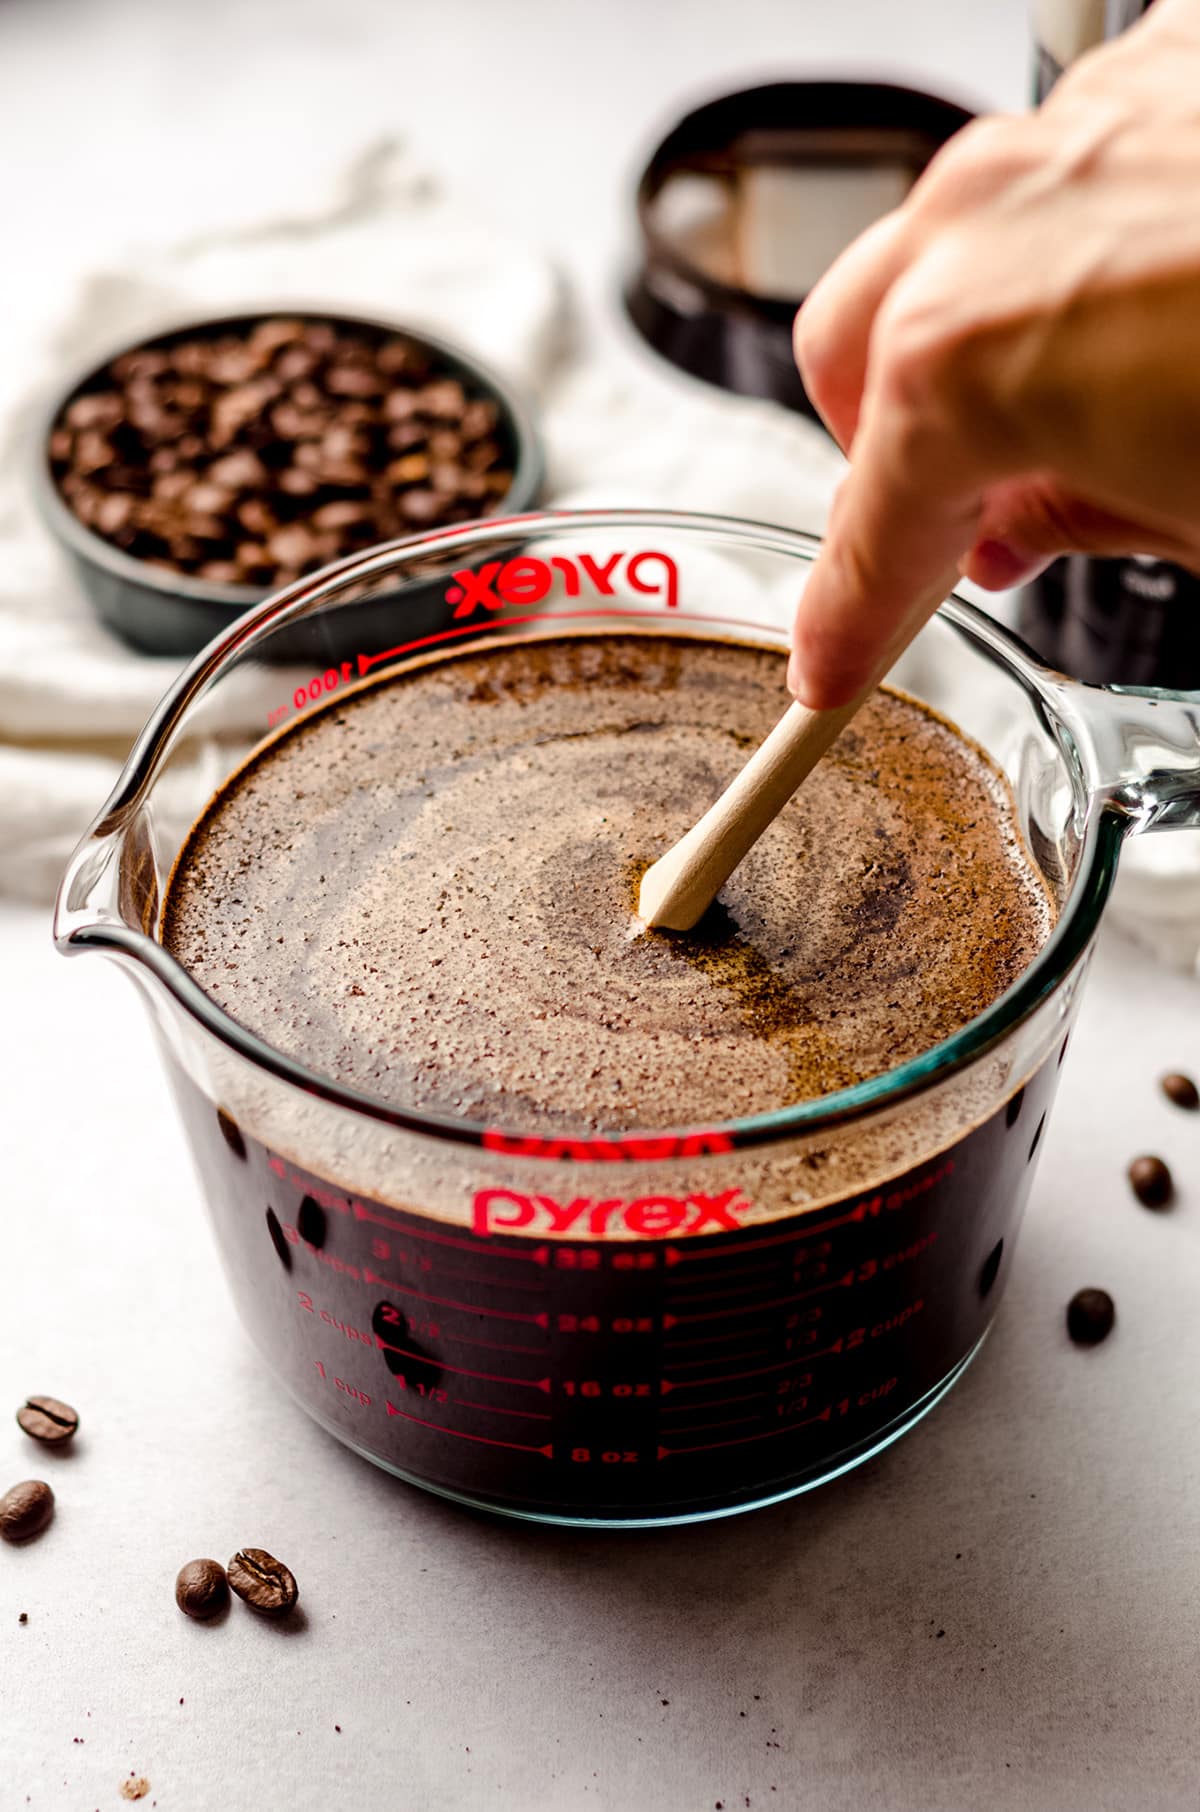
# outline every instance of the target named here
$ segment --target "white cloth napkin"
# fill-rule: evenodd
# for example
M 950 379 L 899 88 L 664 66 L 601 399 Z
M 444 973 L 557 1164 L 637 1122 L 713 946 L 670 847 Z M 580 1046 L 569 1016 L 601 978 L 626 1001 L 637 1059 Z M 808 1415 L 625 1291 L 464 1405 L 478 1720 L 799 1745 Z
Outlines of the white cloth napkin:
M 525 389 L 538 415 L 547 445 L 549 501 L 598 505 L 663 505 L 744 515 L 818 529 L 841 461 L 819 430 L 773 406 L 734 399 L 679 378 L 614 333 L 602 353 L 582 347 L 564 279 L 544 255 L 465 214 L 397 144 L 375 143 L 283 211 L 171 244 L 133 248 L 110 268 L 81 272 L 75 292 L 44 312 L 47 325 L 12 347 L 0 377 L 0 677 L 0 892 L 34 901 L 50 900 L 74 843 L 103 803 L 129 745 L 178 669 L 177 661 L 134 655 L 99 625 L 31 506 L 27 488 L 27 455 L 42 401 L 72 373 L 171 318 L 235 308 L 308 302 L 378 313 L 455 338 Z M 228 691 L 207 724 L 213 740 L 191 752 L 215 782 L 230 765 L 229 743 L 249 741 L 263 721 L 262 681 L 248 674 L 241 692 Z

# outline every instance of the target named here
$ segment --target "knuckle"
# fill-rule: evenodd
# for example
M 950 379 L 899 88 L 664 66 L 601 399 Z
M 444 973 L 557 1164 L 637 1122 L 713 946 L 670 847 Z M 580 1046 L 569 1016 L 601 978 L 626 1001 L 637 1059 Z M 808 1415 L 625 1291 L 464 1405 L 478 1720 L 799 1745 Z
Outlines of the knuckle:
M 1006 182 L 1031 167 L 1038 160 L 1037 127 L 1031 120 L 996 115 L 970 122 L 951 138 L 931 161 L 913 191 L 914 205 L 928 212 L 950 211 L 993 193 Z
M 939 295 L 925 284 L 906 283 L 898 286 L 881 308 L 873 336 L 872 359 L 885 400 L 891 407 L 902 406 L 916 412 L 928 411 L 947 384 L 960 374 L 969 354 L 971 334 L 953 322 Z
M 977 262 L 974 246 L 968 234 L 944 233 L 887 299 L 877 320 L 871 354 L 885 402 L 919 417 L 967 419 L 974 412 L 986 423 L 1003 410 L 1008 380 L 1006 350 L 1013 333 L 1005 322 L 992 319 L 968 279 Z

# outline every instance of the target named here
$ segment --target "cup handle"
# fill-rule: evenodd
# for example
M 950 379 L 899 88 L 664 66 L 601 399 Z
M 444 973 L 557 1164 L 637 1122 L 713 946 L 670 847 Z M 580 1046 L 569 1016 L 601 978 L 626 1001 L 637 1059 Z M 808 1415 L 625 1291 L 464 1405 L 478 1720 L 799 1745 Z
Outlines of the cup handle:
M 1147 688 L 1097 687 L 1055 676 L 1051 685 L 1066 741 L 1065 753 L 1086 778 L 1090 792 L 1104 808 L 1122 819 L 1128 835 L 1159 829 L 1200 828 L 1200 692 L 1176 692 Z

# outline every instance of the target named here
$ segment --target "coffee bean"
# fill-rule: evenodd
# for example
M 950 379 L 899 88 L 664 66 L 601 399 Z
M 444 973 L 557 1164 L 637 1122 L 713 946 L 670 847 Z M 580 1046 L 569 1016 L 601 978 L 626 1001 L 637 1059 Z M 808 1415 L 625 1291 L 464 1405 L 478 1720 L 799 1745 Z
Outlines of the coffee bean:
M 312 558 L 316 550 L 316 539 L 310 530 L 300 523 L 277 530 L 270 538 L 267 544 L 268 555 L 281 567 L 290 567 L 299 570 Z
M 1115 1306 L 1112 1298 L 1106 1291 L 1096 1288 L 1083 1288 L 1074 1295 L 1067 1306 L 1066 1320 L 1069 1337 L 1078 1344 L 1096 1344 L 1108 1336 L 1115 1322 Z
M 1131 1186 L 1139 1201 L 1147 1207 L 1162 1208 L 1170 1202 L 1173 1194 L 1173 1180 L 1169 1168 L 1160 1157 L 1145 1154 L 1135 1159 L 1129 1166 L 1128 1175 Z
M 402 492 L 398 500 L 398 508 L 406 521 L 416 526 L 429 525 L 440 518 L 443 507 L 443 500 L 434 490 L 420 489 L 411 489 Z
M 194 482 L 184 493 L 189 510 L 205 516 L 226 516 L 234 503 L 234 493 L 229 489 L 214 483 L 210 479 Z
M 114 392 L 88 394 L 77 398 L 68 405 L 65 414 L 65 420 L 70 427 L 81 430 L 109 427 L 121 420 L 122 406 L 120 396 Z
M 316 493 L 319 487 L 317 478 L 311 473 L 305 471 L 300 467 L 292 466 L 278 473 L 276 481 L 279 491 L 290 497 L 311 497 Z
M 30 1396 L 17 1412 L 16 1421 L 27 1435 L 46 1444 L 59 1444 L 70 1440 L 76 1432 L 79 1424 L 78 1413 L 68 1404 L 48 1396 Z
M 191 1619 L 203 1620 L 213 1617 L 225 1608 L 229 1601 L 229 1585 L 224 1568 L 213 1559 L 198 1559 L 186 1563 L 180 1570 L 175 1581 L 175 1599 L 180 1610 Z
M 357 526 L 370 520 L 370 512 L 366 505 L 353 501 L 337 501 L 323 505 L 314 512 L 312 519 L 313 527 L 321 531 L 340 530 Z
M 235 512 L 238 523 L 252 535 L 258 537 L 268 537 L 279 525 L 277 516 L 261 497 L 251 497 L 239 504 Z
M 127 526 L 131 521 L 135 505 L 135 499 L 127 493 L 115 493 L 102 497 L 97 507 L 95 515 L 95 524 L 103 534 L 112 536 Z
M 460 419 L 467 402 L 462 385 L 455 380 L 447 379 L 427 384 L 419 394 L 422 411 L 437 420 L 454 421 Z
M 257 376 L 269 354 L 262 354 L 258 349 L 248 343 L 243 346 L 236 345 L 213 356 L 208 362 L 206 374 L 215 384 L 237 387 L 248 386 L 250 381 Z
M 373 398 L 381 394 L 385 387 L 382 374 L 351 365 L 345 365 L 330 368 L 325 377 L 325 387 L 332 396 L 355 398 Z
M 412 453 L 391 462 L 386 469 L 386 476 L 390 484 L 400 486 L 420 483 L 430 476 L 430 461 L 423 453 Z
M 428 372 L 429 362 L 425 354 L 410 342 L 398 338 L 385 341 L 378 350 L 377 361 L 380 369 L 390 377 L 402 376 L 411 381 L 422 381 Z
M 1161 1089 L 1168 1099 L 1177 1106 L 1191 1112 L 1200 1108 L 1200 1093 L 1195 1082 L 1188 1076 L 1181 1073 L 1169 1073 L 1161 1078 Z
M 477 400 L 467 405 L 463 412 L 460 425 L 461 434 L 465 441 L 476 441 L 494 433 L 498 424 L 498 411 L 494 403 L 483 400 Z
M 270 358 L 284 348 L 304 340 L 305 326 L 300 319 L 275 318 L 259 322 L 251 332 L 248 344 L 255 354 Z
M 477 472 L 486 472 L 496 465 L 500 457 L 499 447 L 492 441 L 486 440 L 469 446 L 464 455 L 464 462 L 468 469 Z
M 207 476 L 218 485 L 240 491 L 256 490 L 265 487 L 268 481 L 266 469 L 254 452 L 243 449 L 228 454 L 211 465 Z
M 309 379 L 318 368 L 319 360 L 315 351 L 307 345 L 289 347 L 275 362 L 274 369 L 277 377 L 286 384 L 297 385 Z
M 101 432 L 89 430 L 79 434 L 75 439 L 72 456 L 75 469 L 86 476 L 113 464 L 115 460 L 114 448 Z
M 143 379 L 155 379 L 170 371 L 170 361 L 164 352 L 150 349 L 138 349 L 117 357 L 111 368 L 112 374 L 119 382 L 126 384 Z
M 0 1537 L 12 1542 L 24 1541 L 42 1532 L 50 1522 L 54 1509 L 54 1494 L 49 1484 L 39 1480 L 29 1480 L 14 1485 L 0 1497 Z
M 292 1610 L 298 1601 L 298 1585 L 290 1570 L 266 1551 L 256 1547 L 247 1547 L 238 1551 L 228 1563 L 228 1582 L 232 1590 L 252 1608 L 268 1614 L 281 1615 Z
M 319 439 L 325 432 L 329 424 L 328 418 L 322 411 L 314 409 L 304 410 L 292 402 L 281 402 L 272 410 L 270 418 L 272 427 L 283 441 L 294 441 L 308 439 Z

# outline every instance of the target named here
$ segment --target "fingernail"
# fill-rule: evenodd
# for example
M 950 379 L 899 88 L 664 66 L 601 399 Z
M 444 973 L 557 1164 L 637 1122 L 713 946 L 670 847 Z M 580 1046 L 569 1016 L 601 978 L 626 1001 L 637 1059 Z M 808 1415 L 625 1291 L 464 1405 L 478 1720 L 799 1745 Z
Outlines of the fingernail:
M 789 658 L 786 683 L 788 691 L 795 697 L 799 698 L 802 684 L 802 677 L 801 666 L 797 654 L 793 651 Z

